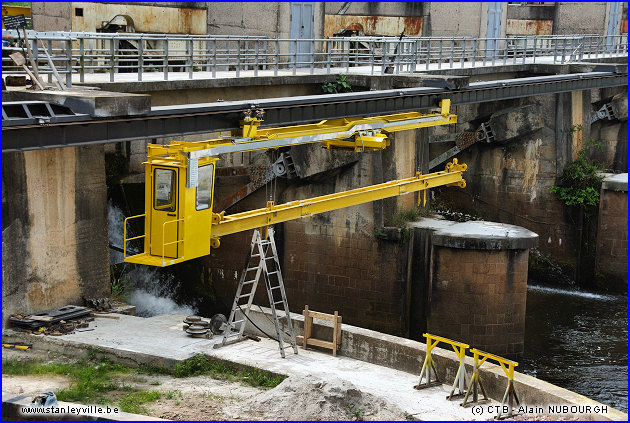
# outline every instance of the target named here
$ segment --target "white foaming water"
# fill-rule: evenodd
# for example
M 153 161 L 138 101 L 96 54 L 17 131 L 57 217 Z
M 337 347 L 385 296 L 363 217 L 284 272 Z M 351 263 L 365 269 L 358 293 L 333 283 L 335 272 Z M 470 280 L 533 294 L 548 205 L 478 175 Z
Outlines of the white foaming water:
M 584 298 L 596 299 L 603 300 L 612 300 L 615 298 L 613 296 L 597 294 L 587 292 L 577 291 L 547 287 L 534 285 L 528 285 L 527 289 L 529 290 L 542 292 L 549 293 L 567 295 L 576 296 Z
M 141 317 L 149 317 L 161 314 L 185 314 L 190 315 L 197 313 L 194 307 L 187 305 L 180 306 L 173 299 L 173 295 L 179 288 L 179 283 L 172 274 L 168 273 L 160 272 L 155 269 L 148 266 L 133 266 L 127 273 L 130 283 L 133 289 L 127 302 L 132 305 L 136 306 L 136 314 Z
M 160 297 L 144 290 L 139 289 L 132 292 L 128 302 L 131 304 L 136 306 L 136 315 L 143 317 L 148 317 L 163 314 L 180 314 L 193 315 L 195 312 L 192 307 L 186 306 L 178 306 L 172 299 L 165 297 Z
M 123 228 L 125 216 L 119 208 L 113 205 L 113 203 L 110 199 L 108 202 L 108 232 L 109 244 L 113 246 L 123 248 Z M 110 248 L 110 265 L 111 265 L 123 262 L 123 253 Z

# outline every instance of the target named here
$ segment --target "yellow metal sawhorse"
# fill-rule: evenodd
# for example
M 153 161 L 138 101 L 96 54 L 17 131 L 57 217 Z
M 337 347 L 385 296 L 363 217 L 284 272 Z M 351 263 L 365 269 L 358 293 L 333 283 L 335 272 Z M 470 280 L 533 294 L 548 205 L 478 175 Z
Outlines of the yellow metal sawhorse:
M 521 405 L 514 387 L 514 369 L 518 363 L 493 354 L 481 351 L 475 348 L 470 350 L 473 354 L 474 364 L 472 379 L 461 406 L 466 406 L 490 401 L 487 396 L 479 375 L 479 369 L 487 359 L 495 360 L 502 368 L 508 379 L 508 385 L 505 392 L 499 412 L 496 418 L 501 420 L 503 407 L 507 405 L 509 410 L 505 417 L 513 417 L 513 402 L 516 401 L 516 405 Z M 477 387 L 481 388 L 484 398 L 479 400 Z M 468 402 L 468 398 L 472 391 L 473 397 L 472 401 Z
M 416 389 L 421 389 L 441 384 L 440 383 L 431 353 L 432 349 L 441 342 L 450 344 L 459 358 L 459 367 L 450 393 L 447 397 L 449 400 L 455 397 L 464 395 L 466 380 L 467 377 L 464 362 L 466 349 L 469 348 L 469 345 L 446 338 L 426 333 L 422 335 L 427 339 L 426 354 L 420 377 L 419 384 L 413 387 Z M 431 370 L 432 368 L 435 380 L 431 381 Z M 423 377 L 426 377 L 426 383 L 422 383 Z M 456 389 L 459 390 L 458 394 L 454 394 Z

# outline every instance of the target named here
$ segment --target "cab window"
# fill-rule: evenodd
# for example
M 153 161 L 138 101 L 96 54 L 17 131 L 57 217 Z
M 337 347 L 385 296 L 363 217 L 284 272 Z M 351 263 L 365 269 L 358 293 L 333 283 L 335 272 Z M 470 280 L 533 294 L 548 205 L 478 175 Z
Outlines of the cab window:
M 198 172 L 198 184 L 196 194 L 196 210 L 208 209 L 210 206 L 212 198 L 213 178 L 213 169 L 214 165 L 211 164 L 199 167 Z
M 154 185 L 154 207 L 156 210 L 169 211 L 175 211 L 175 193 L 176 175 L 174 170 L 164 169 L 159 168 L 155 170 Z

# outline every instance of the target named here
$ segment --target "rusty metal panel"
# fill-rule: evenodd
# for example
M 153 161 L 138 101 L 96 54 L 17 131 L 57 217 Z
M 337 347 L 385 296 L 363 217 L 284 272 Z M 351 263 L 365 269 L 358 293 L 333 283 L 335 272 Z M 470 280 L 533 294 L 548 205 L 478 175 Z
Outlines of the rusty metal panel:
M 407 36 L 420 36 L 422 31 L 422 25 L 423 21 L 421 17 L 400 17 L 378 16 L 327 15 L 325 15 L 324 32 L 324 36 L 328 37 L 346 30 L 358 31 L 359 35 L 398 36 L 404 29 Z
M 207 33 L 206 9 L 198 9 L 139 5 L 77 2 L 72 2 L 72 31 L 94 32 L 103 25 L 103 22 L 108 22 L 117 15 L 129 15 L 133 20 L 136 32 L 182 34 L 194 34 L 199 35 Z M 82 13 L 77 13 L 76 9 L 82 9 Z
M 553 20 L 528 20 L 508 19 L 507 24 L 506 35 L 552 35 L 553 25 Z
M 621 21 L 621 29 L 620 33 L 623 34 L 627 34 L 628 32 L 628 20 L 625 19 Z

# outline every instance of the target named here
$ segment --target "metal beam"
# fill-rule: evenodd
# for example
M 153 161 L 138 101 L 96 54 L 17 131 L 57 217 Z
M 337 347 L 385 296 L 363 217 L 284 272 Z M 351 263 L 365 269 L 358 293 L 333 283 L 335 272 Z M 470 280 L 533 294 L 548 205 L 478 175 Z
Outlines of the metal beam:
M 592 72 L 578 74 L 558 75 L 474 83 L 457 90 L 424 87 L 327 95 L 307 96 L 160 107 L 156 107 L 146 116 L 41 125 L 19 125 L 5 126 L 3 120 L 2 139 L 2 152 L 138 140 L 149 140 L 153 138 L 171 137 L 236 129 L 245 109 L 265 109 L 264 126 L 284 126 L 345 117 L 382 115 L 427 109 L 437 107 L 440 100 L 446 98 L 454 105 L 488 102 L 524 97 L 620 86 L 627 86 L 627 73 Z

